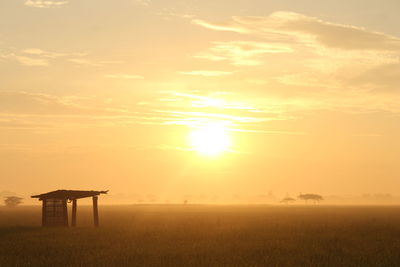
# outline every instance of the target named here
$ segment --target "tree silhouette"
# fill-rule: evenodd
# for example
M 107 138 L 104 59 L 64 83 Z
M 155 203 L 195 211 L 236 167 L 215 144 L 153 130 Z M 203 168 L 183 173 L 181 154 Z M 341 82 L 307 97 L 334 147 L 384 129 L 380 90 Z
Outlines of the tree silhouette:
M 23 202 L 22 201 L 23 198 L 18 197 L 14 196 L 8 196 L 10 197 L 6 197 L 6 199 L 4 201 L 6 206 L 9 207 L 15 207 Z
M 309 200 L 313 200 L 315 204 L 316 203 L 317 203 L 322 200 L 323 200 L 323 197 L 321 195 L 315 194 L 301 194 L 297 197 L 302 200 L 305 200 L 306 204 L 308 201 Z
M 281 203 L 288 204 L 293 202 L 296 201 L 294 198 L 288 197 L 283 198 L 280 202 Z

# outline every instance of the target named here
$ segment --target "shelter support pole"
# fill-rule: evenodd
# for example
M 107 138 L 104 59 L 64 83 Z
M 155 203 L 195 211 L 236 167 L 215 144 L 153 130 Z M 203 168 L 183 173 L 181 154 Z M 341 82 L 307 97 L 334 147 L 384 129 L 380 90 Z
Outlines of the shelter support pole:
M 47 203 L 46 199 L 43 199 L 42 202 L 42 226 L 46 226 L 47 225 L 46 218 L 46 212 L 47 214 L 46 205 L 46 201 Z
M 93 196 L 93 210 L 94 222 L 94 226 L 97 227 L 99 226 L 99 222 L 98 209 L 98 196 Z
M 73 199 L 72 202 L 72 220 L 71 224 L 73 228 L 74 227 L 76 226 L 76 221 L 77 205 L 77 199 Z
M 67 199 L 63 199 L 62 201 L 63 211 L 63 217 L 64 223 L 63 221 L 64 226 L 68 227 L 69 224 L 68 219 L 68 214 L 67 203 Z

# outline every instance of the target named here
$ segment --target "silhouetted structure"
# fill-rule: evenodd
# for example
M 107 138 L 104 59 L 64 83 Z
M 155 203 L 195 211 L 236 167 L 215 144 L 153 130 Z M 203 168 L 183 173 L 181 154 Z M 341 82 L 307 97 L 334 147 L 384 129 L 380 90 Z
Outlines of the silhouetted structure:
M 282 203 L 287 204 L 297 201 L 293 198 L 289 197 L 286 197 L 280 201 Z
M 306 204 L 308 200 L 313 200 L 315 204 L 316 203 L 324 199 L 323 198 L 323 197 L 317 194 L 300 194 L 298 197 L 298 198 L 306 201 Z
M 92 191 L 70 190 L 58 190 L 38 195 L 30 196 L 33 198 L 39 198 L 40 201 L 42 201 L 42 226 L 69 226 L 68 219 L 67 201 L 72 202 L 72 220 L 71 224 L 73 227 L 76 226 L 77 199 L 89 197 L 92 197 L 93 201 L 93 206 L 94 224 L 96 227 L 99 225 L 98 208 L 98 195 L 103 194 L 107 194 L 108 191 Z
M 6 197 L 4 201 L 6 206 L 9 207 L 15 207 L 20 204 L 22 203 L 23 198 L 22 198 L 15 196 L 8 196 L 10 197 Z

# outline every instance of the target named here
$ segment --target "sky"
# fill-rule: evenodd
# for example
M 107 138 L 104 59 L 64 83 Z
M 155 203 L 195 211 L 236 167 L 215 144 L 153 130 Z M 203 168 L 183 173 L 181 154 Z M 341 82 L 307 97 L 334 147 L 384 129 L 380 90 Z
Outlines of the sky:
M 0 0 L 0 191 L 10 191 L 24 196 L 59 189 L 79 189 L 110 190 L 110 200 L 154 199 L 159 202 L 178 201 L 195 196 L 212 201 L 245 196 L 296 195 L 300 192 L 343 195 L 370 193 L 400 194 L 400 26 L 400 2 L 396 0 L 349 0 L 345 1 L 277 0 L 230 0 L 205 1 L 187 0 Z

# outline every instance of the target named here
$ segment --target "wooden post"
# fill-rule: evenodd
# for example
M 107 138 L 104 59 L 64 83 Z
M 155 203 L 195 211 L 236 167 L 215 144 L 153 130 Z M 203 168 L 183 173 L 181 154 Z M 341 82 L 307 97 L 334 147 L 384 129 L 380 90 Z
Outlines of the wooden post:
M 46 199 L 43 199 L 42 202 L 42 226 L 46 226 L 47 225 L 46 218 L 47 213 L 46 206 L 47 202 Z
M 98 209 L 98 196 L 93 196 L 93 210 L 94 222 L 94 226 L 97 227 L 99 226 L 99 222 Z
M 73 228 L 74 227 L 76 226 L 76 220 L 77 204 L 77 200 L 75 199 L 73 199 L 72 204 L 72 220 L 71 224 Z
M 63 209 L 63 215 L 64 223 L 63 221 L 64 226 L 68 227 L 69 224 L 68 219 L 68 214 L 67 203 L 67 199 L 63 199 L 62 201 Z

